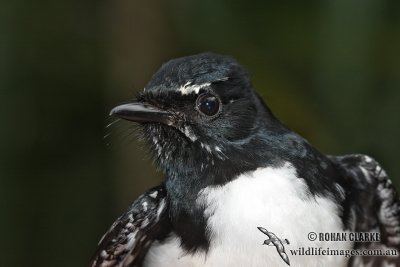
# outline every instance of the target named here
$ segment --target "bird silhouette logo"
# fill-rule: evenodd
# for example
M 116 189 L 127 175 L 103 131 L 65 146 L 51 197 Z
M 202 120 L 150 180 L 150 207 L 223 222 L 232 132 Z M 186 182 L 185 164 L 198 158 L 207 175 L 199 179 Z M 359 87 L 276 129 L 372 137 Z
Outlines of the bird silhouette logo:
M 262 227 L 257 227 L 262 233 L 268 236 L 268 239 L 263 242 L 263 245 L 274 246 L 276 247 L 278 253 L 284 262 L 290 266 L 290 263 L 289 258 L 285 251 L 284 243 L 286 243 L 288 246 L 290 243 L 288 239 L 280 239 L 273 233 Z

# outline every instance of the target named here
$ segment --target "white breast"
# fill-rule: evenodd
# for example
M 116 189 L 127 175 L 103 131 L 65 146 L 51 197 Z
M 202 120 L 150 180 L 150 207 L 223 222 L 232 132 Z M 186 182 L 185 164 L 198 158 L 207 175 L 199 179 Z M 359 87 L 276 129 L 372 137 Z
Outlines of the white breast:
M 162 244 L 156 242 L 152 246 L 145 260 L 145 267 L 160 267 L 164 266 L 187 267 L 198 267 L 202 266 L 215 267 L 226 267 L 245 266 L 249 267 L 268 266 L 287 266 L 278 253 L 275 247 L 262 245 L 268 237 L 259 231 L 257 227 L 262 227 L 273 233 L 280 239 L 289 239 L 290 245 L 285 244 L 285 249 L 292 266 L 322 266 L 326 267 L 335 266 L 345 266 L 348 259 L 341 256 L 294 256 L 289 252 L 303 247 L 338 249 L 348 249 L 353 245 L 349 242 L 312 242 L 308 240 L 308 233 L 313 232 L 317 233 L 324 232 L 335 233 L 343 231 L 342 223 L 339 215 L 338 207 L 328 198 L 310 196 L 307 192 L 307 187 L 303 179 L 296 177 L 295 169 L 287 164 L 280 169 L 272 168 L 259 169 L 251 173 L 242 175 L 224 186 L 209 187 L 201 191 L 197 200 L 200 205 L 206 205 L 206 215 L 209 216 L 208 225 L 211 235 L 210 251 L 206 254 L 185 255 L 179 247 L 179 240 L 175 235 Z

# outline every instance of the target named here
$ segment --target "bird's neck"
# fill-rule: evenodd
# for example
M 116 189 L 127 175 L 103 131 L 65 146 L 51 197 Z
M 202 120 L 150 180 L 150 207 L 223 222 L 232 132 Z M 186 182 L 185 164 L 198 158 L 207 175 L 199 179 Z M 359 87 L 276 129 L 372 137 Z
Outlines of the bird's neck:
M 252 137 L 235 144 L 225 145 L 221 144 L 221 150 L 225 156 L 220 158 L 217 154 L 197 154 L 198 157 L 185 158 L 179 159 L 179 164 L 171 164 L 172 168 L 166 170 L 167 176 L 166 186 L 169 197 L 170 213 L 172 223 L 176 233 L 181 239 L 183 247 L 188 251 L 207 250 L 210 240 L 206 230 L 207 220 L 205 213 L 205 207 L 200 204 L 198 200 L 200 191 L 208 187 L 222 186 L 237 178 L 242 174 L 266 167 L 279 168 L 288 163 L 295 168 L 297 175 L 305 180 L 311 194 L 327 195 L 336 193 L 335 183 L 336 171 L 329 160 L 310 145 L 302 138 L 277 121 L 273 123 L 260 121 Z M 203 161 L 208 157 L 212 157 L 212 163 Z
M 221 186 L 237 178 L 241 174 L 253 171 L 260 167 L 273 166 L 280 164 L 283 153 L 278 150 L 283 146 L 275 144 L 277 137 L 270 135 L 266 138 L 266 130 L 261 128 L 261 123 L 252 137 L 236 143 L 220 145 L 221 153 L 218 151 L 199 153 L 195 156 L 178 158 L 174 164 L 169 164 L 169 168 L 166 169 L 167 177 L 166 185 L 169 198 L 170 212 L 171 220 L 176 233 L 181 239 L 183 247 L 189 252 L 193 252 L 199 250 L 207 250 L 210 240 L 206 230 L 207 219 L 204 213 L 206 208 L 198 202 L 198 198 L 200 191 L 208 187 Z M 281 133 L 275 132 L 276 136 L 282 135 L 286 128 L 282 128 Z

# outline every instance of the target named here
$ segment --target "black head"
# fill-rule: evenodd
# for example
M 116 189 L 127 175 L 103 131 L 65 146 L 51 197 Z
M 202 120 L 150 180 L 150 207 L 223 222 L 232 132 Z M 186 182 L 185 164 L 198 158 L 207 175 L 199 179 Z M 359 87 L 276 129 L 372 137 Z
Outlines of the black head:
M 126 119 L 142 123 L 144 127 L 145 137 L 151 145 L 153 153 L 159 165 L 165 169 L 178 167 L 184 165 L 186 170 L 195 169 L 201 170 L 208 167 L 216 166 L 219 161 L 229 158 L 231 153 L 237 153 L 241 146 L 251 138 L 260 126 L 259 118 L 275 121 L 269 111 L 262 103 L 254 92 L 248 74 L 233 58 L 209 53 L 175 59 L 166 63 L 154 75 L 138 98 L 137 102 L 119 106 L 113 109 L 111 113 Z
M 169 200 L 169 206 L 171 221 L 177 234 L 182 237 L 182 244 L 189 251 L 194 251 L 200 248 L 207 249 L 209 239 L 206 229 L 205 207 L 196 204 L 198 193 L 204 188 L 210 186 L 218 186 L 233 180 L 241 174 L 262 167 L 283 165 L 288 162 L 295 166 L 300 177 L 305 178 L 312 192 L 324 192 L 332 189 L 327 170 L 318 167 L 323 157 L 313 149 L 300 137 L 291 131 L 277 120 L 254 91 L 247 73 L 233 58 L 207 53 L 172 60 L 163 65 L 151 80 L 135 102 L 119 106 L 113 109 L 110 113 L 125 119 L 141 123 L 144 127 L 144 137 L 149 143 L 157 163 L 167 174 L 166 184 Z

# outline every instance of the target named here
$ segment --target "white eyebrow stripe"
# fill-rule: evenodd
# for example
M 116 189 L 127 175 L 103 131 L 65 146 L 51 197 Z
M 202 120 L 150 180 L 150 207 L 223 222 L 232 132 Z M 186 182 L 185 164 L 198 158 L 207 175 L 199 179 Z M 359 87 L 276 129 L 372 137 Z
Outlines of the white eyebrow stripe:
M 178 88 L 177 90 L 181 92 L 182 95 L 186 95 L 190 93 L 195 92 L 197 94 L 198 94 L 200 89 L 211 85 L 211 83 L 206 83 L 195 85 L 191 85 L 190 82 L 189 82 L 184 85 Z

